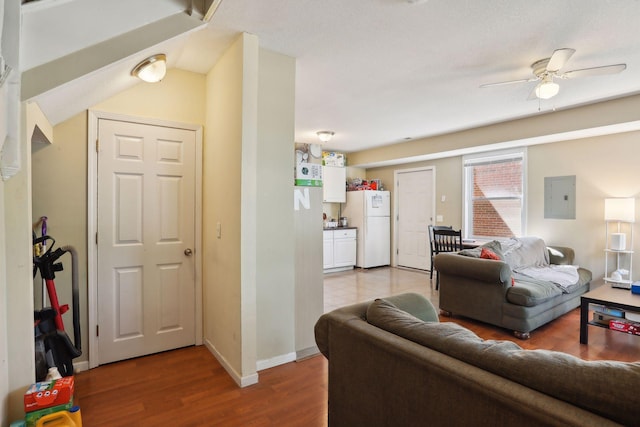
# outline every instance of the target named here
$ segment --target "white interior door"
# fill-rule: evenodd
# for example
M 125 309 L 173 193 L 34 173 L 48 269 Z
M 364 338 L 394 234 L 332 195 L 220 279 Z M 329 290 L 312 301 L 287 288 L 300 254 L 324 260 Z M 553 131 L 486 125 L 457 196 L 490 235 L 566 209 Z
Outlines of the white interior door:
M 195 344 L 195 263 L 192 255 L 195 241 L 195 131 L 189 130 L 102 119 L 98 123 L 99 147 L 98 162 L 97 287 L 99 338 L 99 359 L 101 364 Z
M 398 234 L 397 245 L 397 264 L 401 266 L 425 270 L 430 269 L 430 259 L 428 225 L 433 224 L 434 206 L 434 176 L 433 169 L 402 171 L 397 173 L 397 188 L 396 186 L 398 208 L 397 225 Z

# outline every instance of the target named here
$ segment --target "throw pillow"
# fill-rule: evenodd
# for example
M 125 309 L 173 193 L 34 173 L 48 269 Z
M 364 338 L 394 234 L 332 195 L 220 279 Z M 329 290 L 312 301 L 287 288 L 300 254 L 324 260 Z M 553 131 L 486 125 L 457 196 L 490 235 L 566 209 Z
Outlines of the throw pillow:
M 491 251 L 497 256 L 499 260 L 504 260 L 501 243 L 497 240 L 493 240 L 475 248 L 469 249 L 465 249 L 458 252 L 458 254 L 471 257 L 481 258 L 482 249 L 486 248 Z
M 489 249 L 485 248 L 484 246 L 481 250 L 480 258 L 496 260 L 501 260 L 501 258 L 495 253 Z
M 499 260 L 504 260 L 504 257 L 501 243 L 497 240 L 493 240 L 493 241 L 488 242 L 481 246 L 481 248 L 485 248 L 490 250 L 497 256 Z

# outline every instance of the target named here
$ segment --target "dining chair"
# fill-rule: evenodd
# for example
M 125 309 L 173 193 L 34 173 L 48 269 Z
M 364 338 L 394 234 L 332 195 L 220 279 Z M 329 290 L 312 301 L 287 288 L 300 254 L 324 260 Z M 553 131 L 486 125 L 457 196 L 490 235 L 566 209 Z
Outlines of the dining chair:
M 445 229 L 439 230 L 433 229 L 433 236 L 434 256 L 443 252 L 456 252 L 463 249 L 462 242 L 462 234 L 461 230 Z M 439 273 L 436 271 L 436 290 L 439 290 Z
M 433 234 L 434 230 L 453 230 L 453 226 L 437 226 L 429 225 L 428 228 L 429 237 L 430 253 L 430 259 L 431 263 L 430 272 L 430 279 L 434 278 L 433 277 L 433 265 L 435 253 L 434 242 Z

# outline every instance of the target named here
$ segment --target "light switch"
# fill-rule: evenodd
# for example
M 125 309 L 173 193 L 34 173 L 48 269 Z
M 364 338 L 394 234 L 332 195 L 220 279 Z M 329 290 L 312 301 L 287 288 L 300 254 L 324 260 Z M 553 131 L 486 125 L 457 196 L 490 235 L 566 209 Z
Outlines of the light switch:
M 443 216 L 441 215 L 437 215 L 436 218 L 436 222 L 441 223 L 443 222 Z

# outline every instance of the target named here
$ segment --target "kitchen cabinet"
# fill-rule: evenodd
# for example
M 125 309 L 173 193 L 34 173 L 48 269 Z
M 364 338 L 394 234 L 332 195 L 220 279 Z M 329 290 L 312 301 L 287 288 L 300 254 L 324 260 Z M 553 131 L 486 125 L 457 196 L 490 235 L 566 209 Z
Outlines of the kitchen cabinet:
M 323 230 L 323 268 L 326 269 L 334 267 L 334 230 Z
M 346 202 L 346 168 L 342 167 L 328 166 L 323 166 L 323 202 L 342 203 Z
M 354 228 L 339 228 L 334 230 L 324 230 L 323 247 L 323 267 L 325 270 L 338 271 L 353 268 L 356 262 L 356 244 L 357 230 Z

